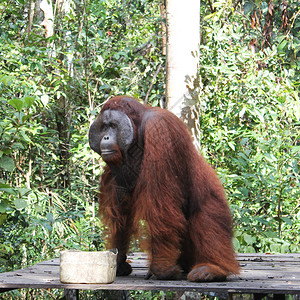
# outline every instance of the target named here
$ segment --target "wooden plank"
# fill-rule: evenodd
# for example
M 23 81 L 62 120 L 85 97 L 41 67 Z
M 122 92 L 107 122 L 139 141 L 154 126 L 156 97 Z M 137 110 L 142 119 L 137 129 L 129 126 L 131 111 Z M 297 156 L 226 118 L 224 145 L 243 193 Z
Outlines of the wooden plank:
M 240 253 L 237 255 L 237 259 L 240 261 L 265 261 L 284 262 L 294 262 L 299 263 L 300 261 L 300 255 L 299 253 L 281 254 L 273 254 L 255 253 L 240 254 Z
M 130 276 L 122 277 L 118 277 L 114 283 L 110 284 L 64 284 L 59 281 L 59 259 L 52 259 L 24 269 L 0 274 L 0 289 L 31 288 L 49 288 L 68 289 L 91 290 L 160 290 L 183 291 L 213 292 L 228 293 L 262 293 L 285 294 L 300 294 L 300 254 L 277 255 L 257 254 L 245 254 L 237 255 L 241 265 L 241 274 L 234 276 L 230 276 L 226 282 L 196 283 L 189 282 L 185 280 L 169 281 L 164 281 L 152 279 L 146 280 L 144 278 L 147 273 L 147 254 L 133 253 L 128 257 L 133 267 L 133 272 Z

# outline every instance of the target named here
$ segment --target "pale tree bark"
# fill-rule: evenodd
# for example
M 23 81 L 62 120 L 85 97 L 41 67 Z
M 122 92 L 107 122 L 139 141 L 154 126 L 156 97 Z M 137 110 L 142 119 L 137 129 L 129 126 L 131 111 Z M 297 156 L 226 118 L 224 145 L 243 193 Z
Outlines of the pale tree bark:
M 44 17 L 44 18 L 41 24 L 42 25 L 45 27 L 45 37 L 47 38 L 53 36 L 54 30 L 54 15 L 53 11 L 52 2 L 51 0 L 41 0 L 37 2 L 39 2 L 39 6 L 42 11 L 43 11 Z
M 37 0 L 35 5 L 36 11 L 36 15 L 40 25 L 44 27 L 45 31 L 45 37 L 48 38 L 53 36 L 54 32 L 54 12 L 52 2 L 52 0 Z M 55 44 L 53 40 L 51 43 L 47 42 L 47 46 L 50 50 L 48 53 L 48 57 L 51 58 L 51 57 L 55 57 Z
M 176 115 L 189 123 L 189 119 L 191 114 L 190 110 L 195 101 L 192 98 L 189 91 L 193 90 L 194 82 L 197 77 L 197 71 L 199 50 L 200 38 L 200 0 L 192 0 L 188 1 L 176 0 L 168 0 L 166 5 L 167 15 L 167 96 L 167 108 Z
M 60 160 L 60 174 L 59 179 L 57 182 L 59 187 L 64 188 L 70 188 L 70 142 L 71 136 L 70 132 L 71 114 L 70 104 L 64 93 L 54 95 L 56 99 L 55 114 L 56 123 L 59 140 L 58 149 L 58 153 Z M 60 31 L 60 22 L 67 13 L 69 13 L 70 7 L 70 0 L 56 0 L 54 5 L 53 0 L 36 0 L 36 12 L 38 20 L 40 20 L 40 25 L 44 26 L 45 30 L 45 37 L 48 38 L 54 35 L 54 25 L 56 25 L 56 30 Z M 53 41 L 47 44 L 49 50 L 49 58 L 57 57 L 62 62 L 66 61 L 63 54 L 57 55 L 55 49 L 55 42 Z M 58 68 L 54 70 L 49 70 L 57 75 L 57 78 L 62 77 Z M 71 62 L 68 62 L 68 68 L 70 68 L 70 74 L 72 71 Z M 62 43 L 66 43 L 67 38 L 59 40 Z M 59 91 L 64 91 L 64 87 L 62 83 Z M 69 45 L 63 45 L 65 49 Z
M 27 32 L 28 36 L 30 34 L 33 21 L 34 14 L 35 2 L 31 0 L 28 5 L 29 5 L 28 10 L 28 19 Z

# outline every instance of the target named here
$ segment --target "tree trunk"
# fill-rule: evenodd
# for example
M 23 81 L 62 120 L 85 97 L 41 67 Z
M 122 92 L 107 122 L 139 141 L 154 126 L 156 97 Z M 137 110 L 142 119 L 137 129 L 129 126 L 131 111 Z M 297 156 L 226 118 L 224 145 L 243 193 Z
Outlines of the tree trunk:
M 55 115 L 58 136 L 59 138 L 58 153 L 60 160 L 60 174 L 58 182 L 58 186 L 61 188 L 70 188 L 70 168 L 69 164 L 70 156 L 70 141 L 71 137 L 70 133 L 71 115 L 71 111 L 69 103 L 64 94 L 62 92 L 57 98 L 57 104 L 54 111 Z M 36 12 L 41 25 L 45 26 L 45 37 L 48 38 L 54 35 L 54 20 L 58 24 L 59 20 L 61 20 L 70 8 L 70 0 L 57 0 L 55 7 L 56 9 L 54 13 L 53 5 L 51 0 L 37 0 L 36 4 L 37 12 Z M 50 57 L 56 55 L 54 50 L 55 46 L 54 41 L 46 45 L 50 48 L 49 55 Z M 51 70 L 57 74 L 57 78 L 61 78 L 61 74 L 56 69 L 55 71 Z M 64 91 L 64 87 L 62 83 L 59 91 Z M 64 61 L 63 55 L 60 56 L 60 61 Z M 60 42 L 65 43 L 65 42 L 62 38 Z M 59 30 L 60 26 L 57 26 L 57 30 Z
M 59 145 L 58 145 L 60 161 L 60 176 L 59 185 L 61 188 L 68 189 L 70 188 L 71 181 L 70 179 L 71 175 L 70 164 L 70 148 L 71 134 L 70 130 L 72 118 L 72 111 L 69 100 L 64 93 L 57 97 L 57 104 L 55 112 L 57 128 L 59 139 Z M 70 10 L 70 0 L 56 0 L 56 21 L 60 22 L 63 18 Z M 66 64 L 70 75 L 72 72 L 72 62 L 65 60 L 64 54 L 60 53 L 59 59 Z M 65 37 L 65 39 L 61 39 L 60 42 L 64 46 L 60 45 L 63 49 L 68 47 L 68 40 L 67 36 L 70 32 L 64 32 L 60 35 Z M 64 91 L 64 85 L 65 84 L 61 83 L 60 91 Z M 60 31 L 60 26 L 57 26 L 57 30 Z M 60 78 L 63 75 L 58 74 Z
M 33 21 L 34 13 L 35 3 L 31 0 L 30 2 L 29 0 L 28 9 L 28 17 L 27 32 L 28 36 L 30 34 Z
M 69 188 L 70 184 L 70 169 L 69 165 L 70 153 L 70 144 L 71 136 L 70 132 L 71 114 L 69 106 L 67 101 L 65 97 L 63 95 L 57 100 L 58 104 L 56 108 L 55 114 L 58 134 L 59 138 L 59 144 L 58 146 L 60 162 L 60 177 L 59 184 L 61 188 Z
M 44 17 L 44 18 L 41 24 L 42 25 L 45 27 L 45 34 L 46 38 L 53 36 L 54 30 L 54 16 L 53 12 L 52 1 L 50 0 L 40 0 L 39 3 L 39 8 L 43 11 Z
M 199 50 L 200 38 L 200 0 L 193 0 L 186 2 L 179 0 L 168 0 L 166 5 L 167 15 L 167 94 L 167 106 L 169 110 L 179 117 L 189 122 L 191 114 L 191 106 L 196 103 L 192 99 L 189 90 L 193 89 L 194 83 L 197 77 L 197 71 Z

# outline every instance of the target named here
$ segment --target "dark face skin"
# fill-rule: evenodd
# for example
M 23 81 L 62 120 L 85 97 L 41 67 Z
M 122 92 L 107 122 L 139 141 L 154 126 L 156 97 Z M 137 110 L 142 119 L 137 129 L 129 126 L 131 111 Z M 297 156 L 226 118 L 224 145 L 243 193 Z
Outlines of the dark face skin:
M 107 163 L 119 187 L 123 188 L 130 193 L 134 190 L 138 176 L 143 155 L 143 148 L 137 144 L 134 138 L 134 129 L 130 118 L 123 112 L 116 110 L 107 109 L 103 113 L 99 115 L 90 127 L 89 136 L 89 142 L 92 149 L 102 156 L 103 160 Z
M 91 148 L 102 156 L 103 160 L 108 163 L 114 161 L 118 159 L 122 159 L 126 153 L 133 141 L 134 137 L 133 127 L 131 121 L 127 115 L 121 111 L 113 110 L 108 109 L 102 113 L 102 115 L 98 116 L 94 123 L 91 126 L 89 134 L 89 140 Z

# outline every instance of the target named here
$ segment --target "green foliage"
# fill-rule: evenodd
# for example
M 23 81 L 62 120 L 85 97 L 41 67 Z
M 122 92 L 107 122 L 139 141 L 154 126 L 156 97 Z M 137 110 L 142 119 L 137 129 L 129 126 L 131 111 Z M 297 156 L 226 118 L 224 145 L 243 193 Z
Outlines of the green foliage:
M 208 18 L 202 31 L 202 36 L 205 43 L 200 46 L 200 54 L 198 96 L 198 132 L 202 150 L 221 176 L 227 191 L 235 219 L 236 232 L 234 242 L 237 252 L 299 252 L 299 227 L 300 171 L 299 122 L 300 118 L 299 95 L 297 88 L 298 73 L 293 62 L 287 63 L 282 54 L 280 44 L 276 43 L 271 47 L 255 53 L 249 50 L 248 45 L 251 35 L 245 39 L 245 33 L 241 23 L 237 23 L 238 17 L 233 14 L 231 22 L 221 22 L 219 18 Z
M 175 292 L 167 291 L 169 292 L 161 291 L 131 291 L 130 294 L 130 299 L 138 300 L 139 299 L 151 300 L 151 299 L 155 300 L 166 299 L 174 299 L 175 295 L 174 296 Z
M 45 38 L 45 32 L 41 23 L 43 16 L 34 11 L 33 22 L 29 24 L 29 2 L 18 0 L 1 2 L 0 7 L 0 186 L 0 268 L 1 272 L 26 266 L 59 255 L 60 250 L 69 248 L 87 250 L 103 249 L 101 220 L 96 217 L 97 209 L 96 199 L 98 186 L 97 177 L 101 171 L 101 165 L 89 148 L 87 137 L 88 126 L 102 104 L 109 96 L 119 94 L 129 94 L 139 98 L 148 97 L 149 102 L 157 102 L 163 92 L 164 73 L 161 67 L 165 59 L 161 54 L 160 26 L 162 21 L 159 11 L 159 3 L 151 1 L 71 1 L 69 11 L 60 11 L 58 6 L 54 17 L 55 33 L 51 38 Z
M 165 75 L 164 70 L 165 58 L 162 54 L 161 26 L 163 22 L 159 9 L 160 2 L 149 0 L 70 1 L 70 9 L 66 12 L 57 10 L 54 19 L 55 31 L 52 37 L 46 39 L 40 16 L 35 14 L 30 25 L 28 1 L 14 0 L 0 2 L 0 272 L 15 269 L 57 256 L 61 249 L 71 248 L 87 250 L 103 249 L 101 220 L 96 217 L 97 207 L 95 202 L 98 185 L 97 179 L 102 165 L 89 149 L 87 138 L 88 127 L 105 99 L 113 95 L 126 94 L 139 98 L 146 98 L 155 106 L 164 92 Z M 199 81 L 195 90 L 198 137 L 205 156 L 217 169 L 225 186 L 234 215 L 236 228 L 234 242 L 237 252 L 299 252 L 299 190 L 299 118 L 299 22 L 297 1 L 291 0 L 288 7 L 289 17 L 276 0 L 270 48 L 262 47 L 267 2 L 261 1 L 245 1 L 233 9 L 230 1 L 211 2 L 213 10 L 206 2 L 202 4 Z M 159 292 L 139 293 L 131 292 L 132 299 L 162 297 L 169 296 Z M 261 12 L 259 23 L 251 24 L 252 17 Z M 257 43 L 256 53 L 248 49 L 254 39 Z M 13 296 L 22 298 L 23 294 L 18 292 Z M 26 291 L 26 296 L 31 297 L 30 291 Z

